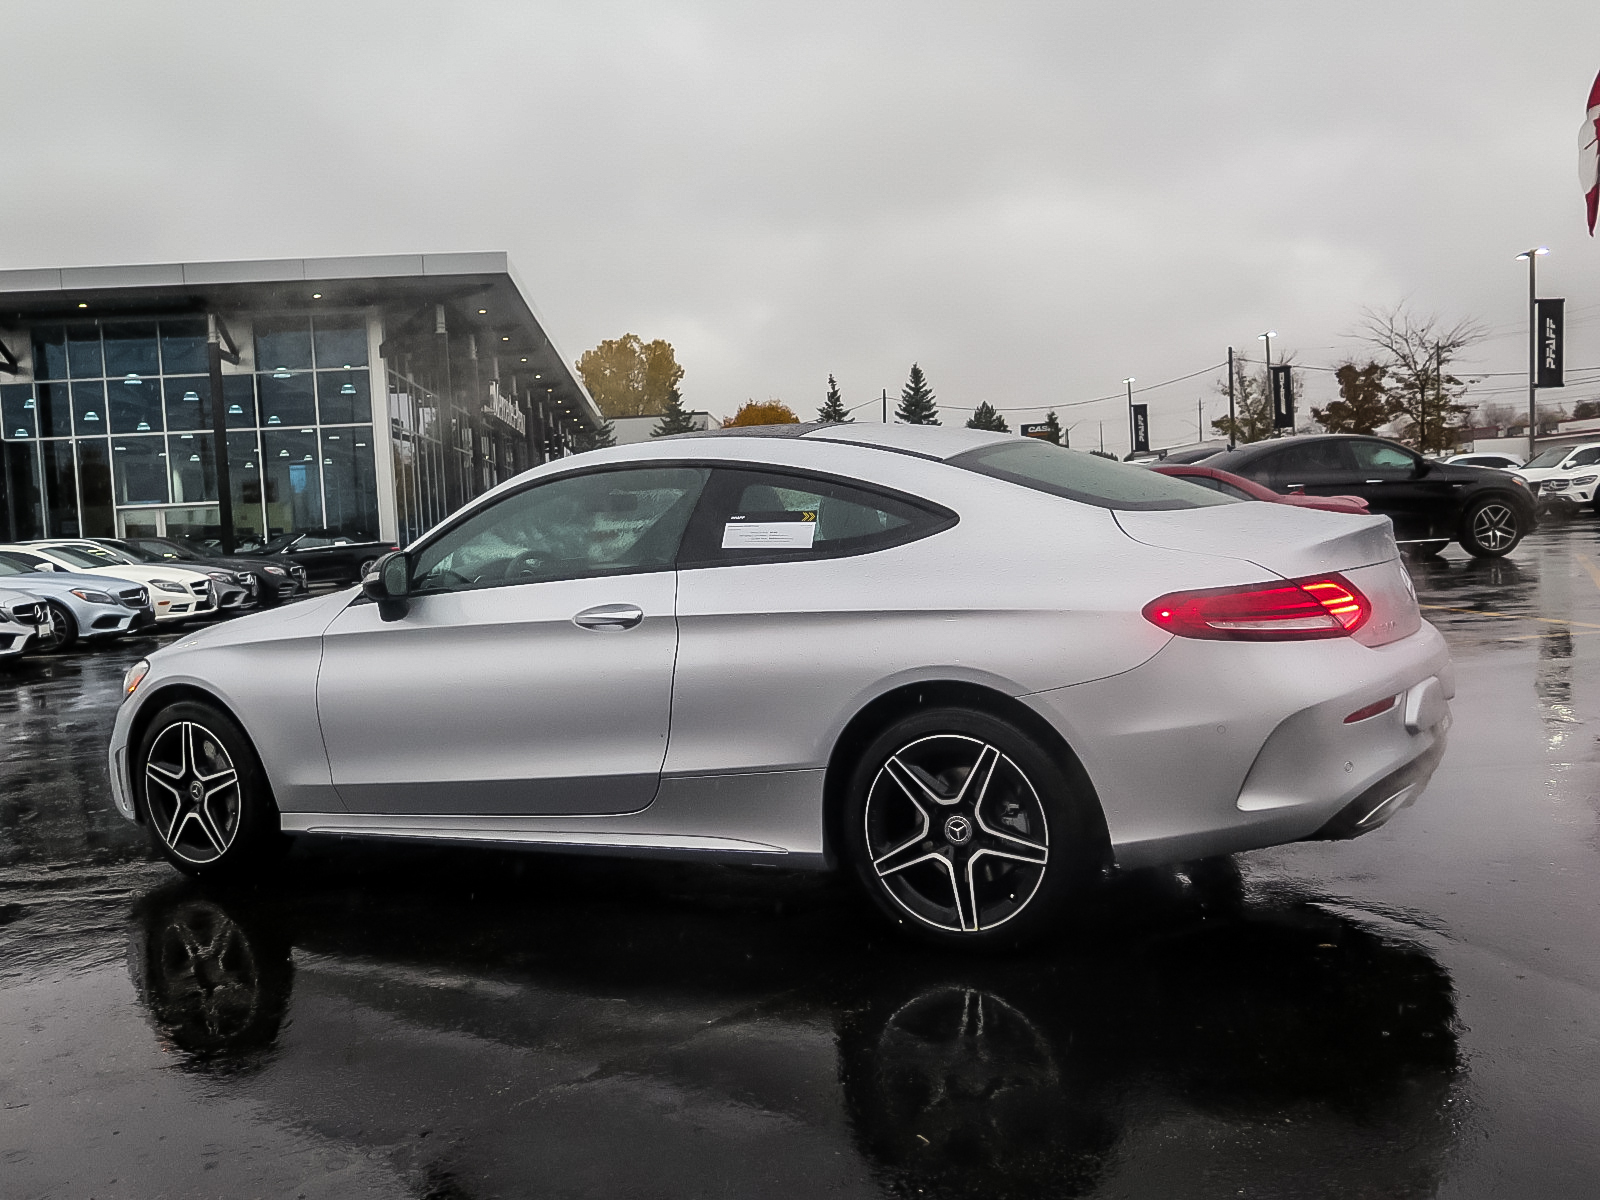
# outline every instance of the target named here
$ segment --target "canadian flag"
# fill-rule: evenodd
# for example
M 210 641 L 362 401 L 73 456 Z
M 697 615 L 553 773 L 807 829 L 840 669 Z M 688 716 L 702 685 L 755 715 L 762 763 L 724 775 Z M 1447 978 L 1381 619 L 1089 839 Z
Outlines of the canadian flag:
M 1585 119 L 1580 130 L 1580 180 L 1585 192 L 1589 234 L 1593 237 L 1600 204 L 1600 76 L 1597 77 L 1589 95 Z

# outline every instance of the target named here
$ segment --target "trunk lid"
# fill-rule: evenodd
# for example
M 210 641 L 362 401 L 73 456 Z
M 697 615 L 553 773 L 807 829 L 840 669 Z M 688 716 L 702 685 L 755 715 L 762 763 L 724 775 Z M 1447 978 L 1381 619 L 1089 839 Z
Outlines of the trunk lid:
M 1116 522 L 1127 536 L 1144 544 L 1169 550 L 1204 554 L 1248 563 L 1260 569 L 1264 580 L 1276 576 L 1293 579 L 1338 571 L 1360 590 L 1374 606 L 1370 618 L 1351 636 L 1369 646 L 1383 645 L 1415 633 L 1422 624 L 1413 586 L 1394 542 L 1391 522 L 1385 517 L 1344 515 L 1268 502 L 1243 502 L 1185 510 L 1115 511 Z

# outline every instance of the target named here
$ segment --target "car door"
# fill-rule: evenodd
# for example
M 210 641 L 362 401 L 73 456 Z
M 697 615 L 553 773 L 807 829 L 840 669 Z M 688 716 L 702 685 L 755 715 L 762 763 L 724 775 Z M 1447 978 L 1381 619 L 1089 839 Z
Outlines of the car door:
M 346 577 L 340 562 L 341 551 L 335 548 L 334 539 L 328 532 L 319 530 L 302 534 L 286 546 L 281 553 L 304 567 L 309 582 L 336 582 Z
M 356 600 L 328 627 L 318 687 L 318 710 L 335 785 L 350 810 L 369 813 L 476 815 L 625 813 L 648 807 L 657 789 L 667 739 L 677 638 L 674 564 L 680 539 L 708 474 L 701 468 L 651 466 L 567 474 L 534 483 L 473 512 L 407 556 L 413 587 L 404 615 L 387 621 L 377 604 Z
M 1357 493 L 1368 499 L 1370 510 L 1391 517 L 1397 539 L 1453 538 L 1458 514 L 1455 493 L 1464 484 L 1403 447 L 1377 439 L 1352 439 L 1349 445 L 1360 489 Z
M 680 641 L 666 775 L 723 775 L 813 767 L 822 734 L 838 716 L 837 703 L 891 672 L 905 650 L 904 620 L 893 637 L 885 612 L 907 613 L 927 605 L 926 590 L 862 559 L 953 526 L 956 514 L 925 502 L 840 480 L 780 469 L 718 468 L 686 536 L 680 560 L 678 606 Z M 941 622 L 929 635 L 946 633 L 949 623 Z

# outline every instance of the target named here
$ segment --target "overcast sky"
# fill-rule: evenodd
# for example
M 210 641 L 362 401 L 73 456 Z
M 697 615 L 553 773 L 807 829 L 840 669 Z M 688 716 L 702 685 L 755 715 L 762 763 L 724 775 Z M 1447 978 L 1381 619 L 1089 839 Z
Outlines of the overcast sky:
M 1482 372 L 1524 371 L 1526 273 L 1515 252 L 1545 243 L 1540 292 L 1569 297 L 1569 364 L 1600 380 L 1600 247 L 1584 233 L 1576 134 L 1600 59 L 1600 5 L 1591 0 L 1341 3 L 729 3 L 202 3 L 14 3 L 5 5 L 6 50 L 0 61 L 0 267 L 506 249 L 567 357 L 625 331 L 674 343 L 689 405 L 725 416 L 747 398 L 783 400 L 810 419 L 833 372 L 851 406 L 899 390 L 914 359 L 924 367 L 950 425 L 986 398 L 1016 423 L 1057 405 L 1079 444 L 1127 448 L 1122 402 L 1064 406 L 1205 370 L 1234 346 L 1259 357 L 1263 329 L 1303 364 L 1330 366 L 1360 349 L 1347 338 L 1364 307 L 1400 303 L 1490 327 L 1470 366 Z M 1221 413 L 1210 373 L 1148 393 L 1157 445 L 1194 439 L 1196 400 Z M 1330 399 L 1328 376 L 1309 372 L 1313 401 Z M 1511 375 L 1491 378 L 1514 404 L 1525 401 Z M 1566 403 L 1600 393 L 1599 385 L 1567 388 Z

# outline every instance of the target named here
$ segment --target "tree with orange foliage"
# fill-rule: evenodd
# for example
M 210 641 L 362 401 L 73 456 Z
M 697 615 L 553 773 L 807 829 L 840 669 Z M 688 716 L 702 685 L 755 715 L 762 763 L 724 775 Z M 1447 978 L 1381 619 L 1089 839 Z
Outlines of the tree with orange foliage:
M 738 410 L 734 416 L 723 421 L 723 427 L 754 426 L 799 423 L 799 418 L 788 406 L 778 401 L 771 401 L 763 403 L 749 401 Z

